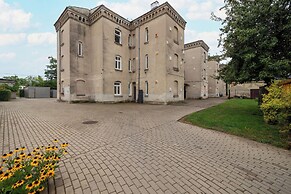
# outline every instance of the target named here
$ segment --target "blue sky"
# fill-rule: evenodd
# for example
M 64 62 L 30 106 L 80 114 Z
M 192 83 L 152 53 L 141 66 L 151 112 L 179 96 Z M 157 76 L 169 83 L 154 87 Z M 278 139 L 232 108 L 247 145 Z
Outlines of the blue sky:
M 47 63 L 48 65 L 48 56 L 56 57 L 56 33 L 53 25 L 66 6 L 72 5 L 81 7 L 92 8 L 98 5 L 103 4 L 120 15 L 130 20 L 135 18 L 150 10 L 150 4 L 155 0 L 113 0 L 109 1 L 105 0 L 30 0 L 0 0 L 0 77 L 7 76 L 16 75 L 20 77 L 43 75 Z M 223 6 L 223 0 L 167 0 L 180 14 L 187 22 L 185 33 L 185 41 L 189 42 L 201 39 L 205 41 L 210 47 L 210 54 L 214 54 L 219 53 L 221 49 L 217 48 L 219 33 L 220 23 L 209 20 L 211 12 L 223 17 L 225 14 L 218 9 Z M 159 1 L 161 5 L 166 1 Z

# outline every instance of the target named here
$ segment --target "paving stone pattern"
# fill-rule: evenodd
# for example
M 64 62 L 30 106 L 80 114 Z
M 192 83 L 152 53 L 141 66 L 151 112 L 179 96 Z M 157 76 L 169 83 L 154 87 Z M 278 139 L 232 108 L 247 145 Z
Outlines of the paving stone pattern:
M 54 179 L 50 179 L 48 189 L 41 193 L 45 194 L 66 194 L 131 193 L 250 193 L 291 193 L 291 155 L 289 151 L 258 143 L 238 137 L 181 123 L 176 120 L 190 113 L 223 102 L 223 99 L 194 100 L 171 105 L 123 104 L 71 104 L 57 102 L 53 99 L 19 99 L 9 102 L 0 102 L 0 146 L 2 154 L 21 146 L 26 146 L 30 150 L 37 146 L 46 145 L 56 138 L 71 145 L 68 148 L 69 154 L 63 157 Z M 84 121 L 98 121 L 94 124 L 83 124 Z

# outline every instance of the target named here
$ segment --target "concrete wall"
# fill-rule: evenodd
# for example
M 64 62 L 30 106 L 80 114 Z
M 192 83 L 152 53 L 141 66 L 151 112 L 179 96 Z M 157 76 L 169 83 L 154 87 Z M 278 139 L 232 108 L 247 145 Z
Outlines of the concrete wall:
M 50 87 L 27 87 L 24 89 L 25 97 L 28 98 L 50 98 Z

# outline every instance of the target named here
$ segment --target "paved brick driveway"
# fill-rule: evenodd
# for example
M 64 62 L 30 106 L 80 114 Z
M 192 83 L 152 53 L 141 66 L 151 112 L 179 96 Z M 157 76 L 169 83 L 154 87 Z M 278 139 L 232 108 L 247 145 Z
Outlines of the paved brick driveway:
M 109 104 L 74 104 L 60 103 L 50 99 L 18 99 L 10 102 L 0 102 L 0 146 L 2 153 L 24 145 L 31 149 L 41 145 L 46 145 L 56 138 L 63 142 L 70 142 L 69 154 L 64 157 L 54 179 L 49 182 L 49 189 L 43 193 L 71 194 L 108 193 L 228 193 L 291 193 L 291 153 L 287 151 L 241 138 L 177 122 L 179 118 L 194 111 L 222 102 L 222 99 L 213 99 L 169 105 Z M 99 121 L 95 124 L 81 124 L 85 121 Z

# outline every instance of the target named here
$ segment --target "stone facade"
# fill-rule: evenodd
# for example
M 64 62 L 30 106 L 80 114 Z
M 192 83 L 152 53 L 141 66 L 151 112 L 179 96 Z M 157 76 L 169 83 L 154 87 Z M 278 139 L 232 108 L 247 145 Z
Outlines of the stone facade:
M 220 68 L 220 65 L 217 61 L 213 60 L 212 60 L 207 62 L 208 86 L 208 93 L 209 97 L 220 97 L 224 95 L 225 95 L 226 91 L 226 87 L 225 83 L 221 80 L 215 79 L 216 76 L 218 76 L 218 72 Z
M 166 103 L 184 100 L 184 86 L 187 90 L 187 98 L 207 98 L 207 75 L 204 67 L 207 59 L 208 46 L 203 41 L 199 41 L 184 45 L 184 33 L 186 22 L 168 2 L 158 6 L 156 2 L 150 11 L 132 21 L 126 19 L 102 5 L 90 10 L 78 7 L 67 7 L 61 15 L 55 24 L 58 37 L 58 86 L 57 99 L 66 101 L 126 102 L 125 101 L 137 101 L 139 90 L 144 102 L 166 104 Z M 194 72 L 194 65 L 199 65 Z M 190 89 L 189 85 L 196 86 Z M 188 72 L 188 70 L 191 66 L 192 70 Z
M 207 45 L 203 40 L 192 42 L 184 45 L 185 51 L 185 88 L 184 86 L 185 92 L 185 98 L 187 99 L 200 98 L 204 98 L 202 99 L 208 98 L 208 87 L 207 64 L 207 59 L 209 47 Z

